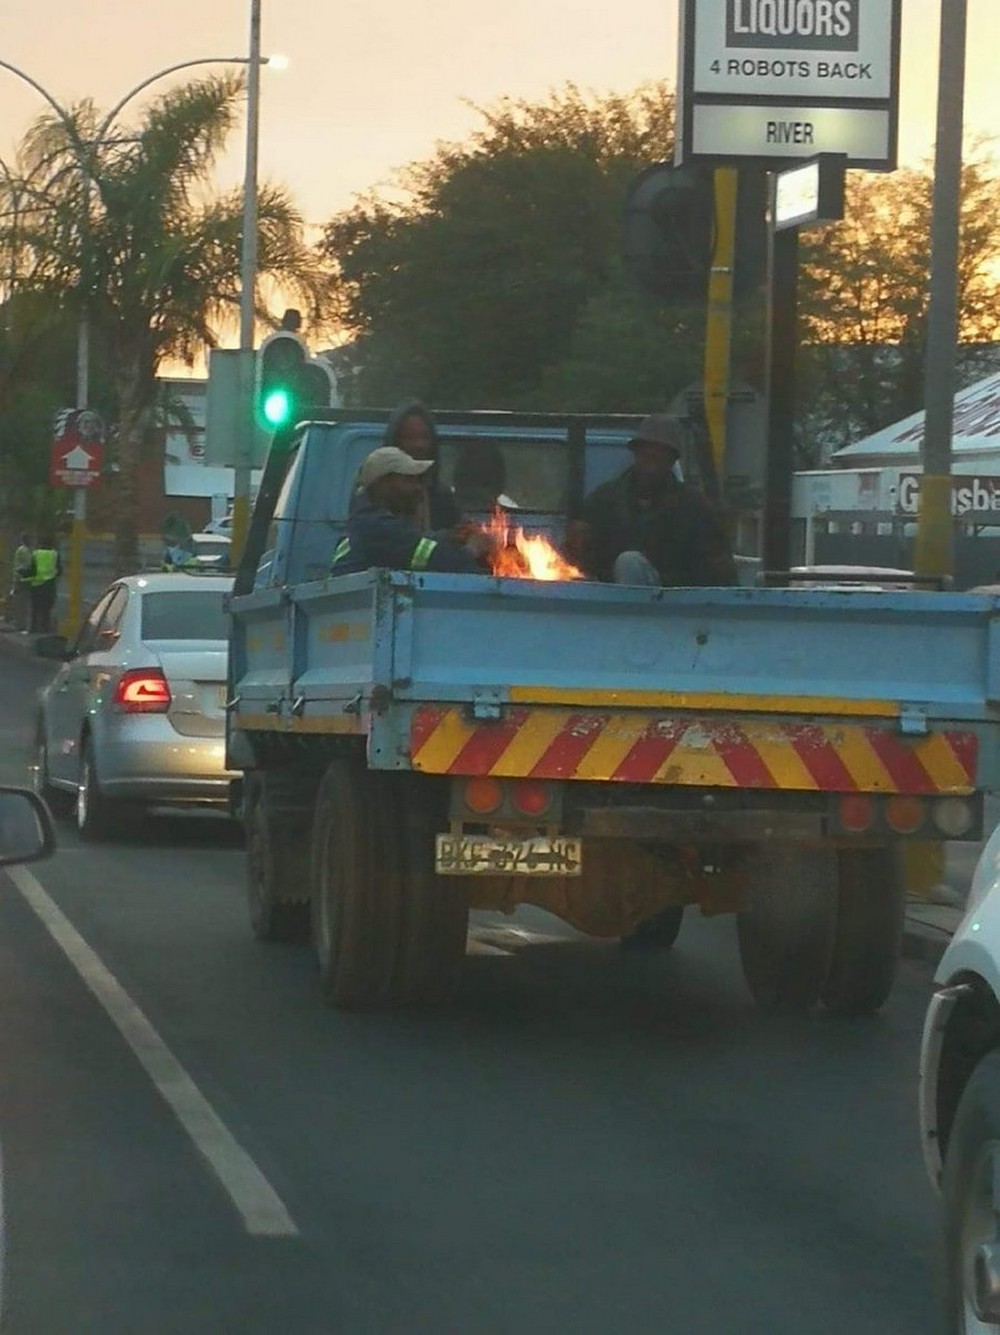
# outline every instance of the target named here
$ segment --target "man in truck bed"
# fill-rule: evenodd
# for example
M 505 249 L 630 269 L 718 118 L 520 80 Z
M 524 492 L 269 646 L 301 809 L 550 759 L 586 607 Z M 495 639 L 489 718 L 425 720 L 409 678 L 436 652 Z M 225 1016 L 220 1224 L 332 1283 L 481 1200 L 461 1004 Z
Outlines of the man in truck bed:
M 730 542 L 721 516 L 704 493 L 679 479 L 674 470 L 683 450 L 680 422 L 664 414 L 647 416 L 630 442 L 634 462 L 618 477 L 596 488 L 584 501 L 582 519 L 571 530 L 570 555 L 595 579 L 623 584 L 673 587 L 728 586 L 738 582 Z
M 425 499 L 423 476 L 435 464 L 433 459 L 415 459 L 398 447 L 384 446 L 375 450 L 364 460 L 357 479 L 365 494 L 365 500 L 355 508 L 348 521 L 346 535 L 334 552 L 331 567 L 332 574 L 354 573 L 376 567 L 481 574 L 485 571 L 480 559 L 485 549 L 485 538 L 478 545 L 475 538 L 464 544 L 445 534 L 419 531 L 416 517 Z

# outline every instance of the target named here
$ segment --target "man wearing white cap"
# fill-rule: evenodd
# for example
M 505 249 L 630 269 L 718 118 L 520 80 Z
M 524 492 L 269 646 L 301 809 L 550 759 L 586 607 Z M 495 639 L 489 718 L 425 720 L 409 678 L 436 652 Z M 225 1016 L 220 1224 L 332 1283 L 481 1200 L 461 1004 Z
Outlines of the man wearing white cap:
M 398 447 L 384 446 L 373 451 L 362 464 L 357 478 L 366 498 L 349 517 L 346 535 L 334 552 L 331 567 L 332 574 L 353 573 L 376 567 L 385 568 L 484 574 L 486 570 L 480 559 L 488 547 L 485 539 L 473 538 L 463 545 L 445 534 L 420 531 L 416 519 L 424 498 L 423 475 L 434 466 L 434 459 L 415 459 Z

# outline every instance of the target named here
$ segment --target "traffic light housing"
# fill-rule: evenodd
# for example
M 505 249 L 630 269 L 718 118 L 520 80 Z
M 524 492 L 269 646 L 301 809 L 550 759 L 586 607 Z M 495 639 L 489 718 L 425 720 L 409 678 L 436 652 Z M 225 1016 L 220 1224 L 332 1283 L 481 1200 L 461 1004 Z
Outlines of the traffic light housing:
M 657 163 L 643 171 L 631 184 L 625 202 L 623 225 L 623 251 L 626 265 L 644 290 L 666 302 L 679 304 L 703 302 L 706 298 L 715 240 L 715 190 L 713 169 L 696 164 Z M 734 295 L 739 298 L 756 290 L 764 280 L 766 264 L 766 173 L 741 167 L 737 202 Z
M 259 426 L 266 431 L 272 433 L 306 418 L 311 409 L 330 407 L 336 387 L 333 371 L 323 360 L 311 357 L 305 344 L 293 331 L 279 330 L 265 339 L 257 353 L 256 367 L 255 414 Z

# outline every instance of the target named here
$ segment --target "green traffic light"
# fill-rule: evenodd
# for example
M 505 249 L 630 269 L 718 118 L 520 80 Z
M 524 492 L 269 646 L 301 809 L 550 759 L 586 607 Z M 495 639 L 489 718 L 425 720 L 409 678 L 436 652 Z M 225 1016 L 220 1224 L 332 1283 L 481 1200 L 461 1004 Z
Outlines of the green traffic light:
M 287 423 L 291 415 L 292 407 L 291 395 L 286 388 L 276 388 L 268 393 L 263 401 L 262 408 L 264 417 L 269 425 L 278 427 Z

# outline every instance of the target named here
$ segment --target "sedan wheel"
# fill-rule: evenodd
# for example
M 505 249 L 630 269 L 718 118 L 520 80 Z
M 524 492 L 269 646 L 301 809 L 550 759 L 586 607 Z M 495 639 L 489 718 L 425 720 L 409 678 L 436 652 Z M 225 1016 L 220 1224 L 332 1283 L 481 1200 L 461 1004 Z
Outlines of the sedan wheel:
M 109 802 L 101 793 L 94 765 L 92 745 L 88 739 L 83 746 L 76 802 L 76 826 L 80 838 L 86 840 L 97 840 L 107 836 L 110 824 Z
M 949 1136 L 942 1185 L 945 1221 L 948 1289 L 948 1329 L 958 1335 L 975 1335 L 1000 1330 L 1000 1052 L 992 1052 L 982 1060 L 967 1083 Z

